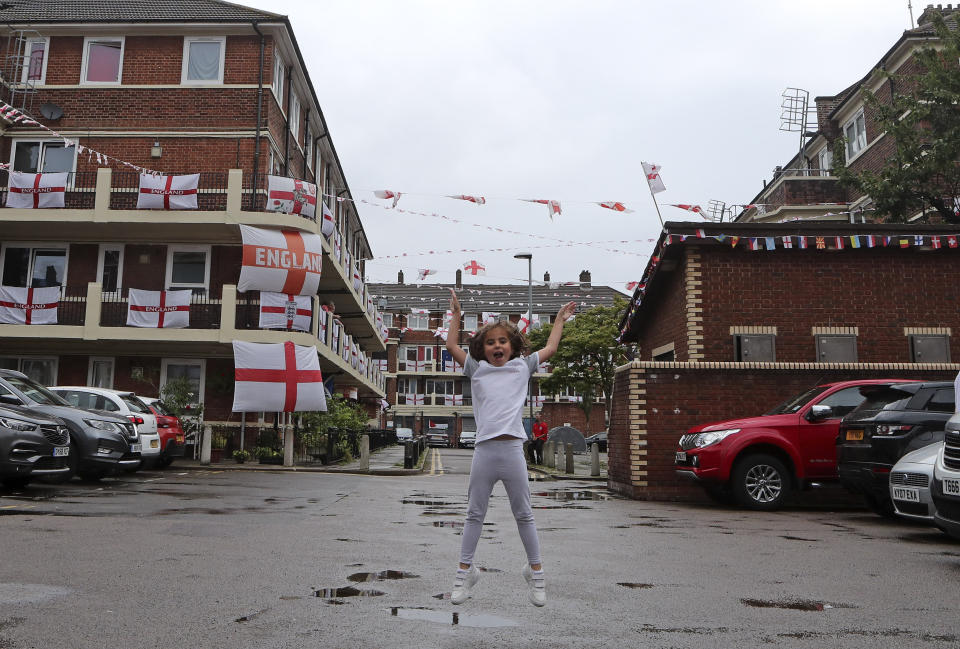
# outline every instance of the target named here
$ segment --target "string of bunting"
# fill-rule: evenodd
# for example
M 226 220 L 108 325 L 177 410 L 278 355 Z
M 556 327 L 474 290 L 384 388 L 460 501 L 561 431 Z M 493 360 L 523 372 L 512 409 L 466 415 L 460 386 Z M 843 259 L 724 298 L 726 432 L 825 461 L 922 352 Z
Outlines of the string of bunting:
M 462 253 L 491 252 L 503 252 L 521 249 L 521 247 L 509 247 L 507 248 L 489 248 L 432 250 L 391 255 L 379 255 L 374 259 L 366 261 L 374 263 L 381 260 L 420 256 Z M 522 249 L 538 249 L 572 247 L 579 245 L 591 245 L 603 243 L 654 243 L 656 239 L 651 238 L 647 239 L 623 240 L 611 240 L 592 242 L 568 242 L 553 244 L 546 244 L 522 247 Z M 628 253 L 624 251 L 616 251 L 622 254 L 628 254 L 642 256 L 638 253 Z

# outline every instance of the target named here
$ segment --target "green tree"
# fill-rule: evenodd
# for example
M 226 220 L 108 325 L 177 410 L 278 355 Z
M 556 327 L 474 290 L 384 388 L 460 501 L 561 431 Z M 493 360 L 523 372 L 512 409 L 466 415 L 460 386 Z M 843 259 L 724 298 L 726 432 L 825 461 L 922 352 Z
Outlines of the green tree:
M 597 306 L 578 315 L 564 326 L 563 335 L 556 354 L 549 361 L 553 369 L 551 375 L 540 382 L 541 392 L 556 394 L 566 389 L 571 389 L 584 397 L 579 405 L 589 419 L 595 398 L 603 396 L 608 422 L 612 408 L 612 393 L 615 369 L 627 361 L 627 349 L 617 342 L 618 325 L 627 305 L 626 300 L 616 297 L 613 306 Z M 531 333 L 529 340 L 531 350 L 542 349 L 553 326 L 548 325 Z
M 194 436 L 202 429 L 203 404 L 199 402 L 199 396 L 193 392 L 195 386 L 185 377 L 180 377 L 169 381 L 160 389 L 160 401 L 178 418 L 185 433 L 189 436 Z
M 915 75 L 901 75 L 880 71 L 894 91 L 884 88 L 883 95 L 893 94 L 891 99 L 884 101 L 865 89 L 862 94 L 867 111 L 875 116 L 877 128 L 895 141 L 896 150 L 879 172 L 870 171 L 852 172 L 845 165 L 845 140 L 839 137 L 835 144 L 836 174 L 844 186 L 855 189 L 871 197 L 877 214 L 892 222 L 903 222 L 922 210 L 939 215 L 945 222 L 960 223 L 960 217 L 954 212 L 953 197 L 960 197 L 960 90 L 960 32 L 950 30 L 938 15 L 933 23 L 939 38 L 935 46 L 921 48 L 916 54 L 922 73 Z

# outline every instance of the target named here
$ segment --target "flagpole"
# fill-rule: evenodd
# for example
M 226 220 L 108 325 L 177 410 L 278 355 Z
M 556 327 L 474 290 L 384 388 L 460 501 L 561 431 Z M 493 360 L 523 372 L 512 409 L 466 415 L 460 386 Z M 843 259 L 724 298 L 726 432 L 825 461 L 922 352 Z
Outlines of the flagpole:
M 653 201 L 662 227 L 663 227 L 664 223 L 660 212 L 658 204 L 656 200 L 655 195 L 652 189 L 653 188 L 649 188 L 649 181 L 648 183 L 648 187 L 650 190 L 650 194 Z

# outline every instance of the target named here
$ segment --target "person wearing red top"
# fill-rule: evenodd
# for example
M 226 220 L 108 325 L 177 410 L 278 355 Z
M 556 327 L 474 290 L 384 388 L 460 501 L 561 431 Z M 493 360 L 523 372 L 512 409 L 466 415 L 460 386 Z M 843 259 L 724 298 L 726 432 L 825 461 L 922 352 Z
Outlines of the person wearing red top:
M 535 464 L 543 465 L 543 448 L 548 436 L 548 425 L 537 417 L 532 429 L 533 435 L 532 448 L 533 460 Z

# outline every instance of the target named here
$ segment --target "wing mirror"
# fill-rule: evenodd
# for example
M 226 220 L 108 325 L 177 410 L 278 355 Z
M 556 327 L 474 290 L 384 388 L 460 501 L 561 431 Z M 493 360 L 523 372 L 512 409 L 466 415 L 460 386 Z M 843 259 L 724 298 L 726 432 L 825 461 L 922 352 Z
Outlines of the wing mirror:
M 0 403 L 19 406 L 24 404 L 19 398 L 12 394 L 0 394 Z
M 825 405 L 813 405 L 807 415 L 807 421 L 817 421 L 830 418 L 833 413 L 832 407 Z

